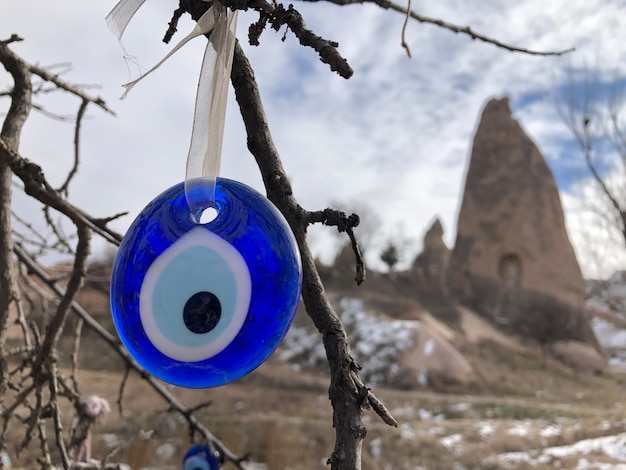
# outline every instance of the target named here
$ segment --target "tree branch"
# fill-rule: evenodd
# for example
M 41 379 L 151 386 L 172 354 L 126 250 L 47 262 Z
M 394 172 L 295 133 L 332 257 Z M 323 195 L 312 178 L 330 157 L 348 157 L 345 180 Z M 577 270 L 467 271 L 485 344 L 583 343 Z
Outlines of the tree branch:
M 298 205 L 271 137 L 253 71 L 239 43 L 236 43 L 231 78 L 248 137 L 248 147 L 258 164 L 269 198 L 285 216 L 295 235 L 301 255 L 303 272 L 302 297 L 307 311 L 322 336 L 330 368 L 330 380 L 329 395 L 333 409 L 333 424 L 336 430 L 335 448 L 329 459 L 332 470 L 360 469 L 362 441 L 366 433 L 360 414 L 369 393 L 363 386 L 358 375 L 359 366 L 352 357 L 350 345 L 345 329 L 327 297 L 306 240 L 306 229 L 309 223 L 308 213 Z
M 353 229 L 359 225 L 360 221 L 359 216 L 355 214 L 348 216 L 343 212 L 327 208 L 323 211 L 307 212 L 307 219 L 309 224 L 316 223 L 322 223 L 328 226 L 336 226 L 339 232 L 346 232 L 350 239 L 352 248 L 356 258 L 356 269 L 355 282 L 359 285 L 365 281 L 366 275 L 364 262 L 359 244 L 354 234 Z
M 244 10 L 253 9 L 261 14 L 258 22 L 249 27 L 249 40 L 251 45 L 259 45 L 259 38 L 268 23 L 276 32 L 284 25 L 296 35 L 301 45 L 313 48 L 318 54 L 321 61 L 329 65 L 331 70 L 336 72 L 345 79 L 350 78 L 353 72 L 350 66 L 337 50 L 338 44 L 333 41 L 327 40 L 317 35 L 307 28 L 301 14 L 290 4 L 286 10 L 282 4 L 274 2 L 270 3 L 266 0 L 221 0 L 222 4 L 234 10 Z M 180 7 L 190 14 L 196 22 L 211 4 L 199 0 L 180 0 Z M 179 14 L 179 9 L 173 13 L 173 21 Z M 172 28 L 170 24 L 166 37 L 168 36 Z
M 64 193 L 67 197 L 69 185 L 72 179 L 77 173 L 80 160 L 80 133 L 82 121 L 89 103 L 88 100 L 83 99 L 76 116 L 74 138 L 74 160 L 73 165 L 64 182 L 58 190 L 60 193 Z
M 10 166 L 13 173 L 21 179 L 24 184 L 24 188 L 26 193 L 34 197 L 45 205 L 53 208 L 64 214 L 71 220 L 76 223 L 82 223 L 111 243 L 118 244 L 123 239 L 121 235 L 106 227 L 106 221 L 111 219 L 103 219 L 93 218 L 71 204 L 59 195 L 51 186 L 47 181 L 40 166 L 19 155 L 20 154 L 8 147 L 4 140 L 0 138 L 0 156 L 4 157 Z
M 273 5 L 263 0 L 256 0 L 250 4 L 257 10 L 260 11 L 260 18 L 259 22 L 250 26 L 249 35 L 250 45 L 258 45 L 260 35 L 263 30 L 266 23 L 269 23 L 276 32 L 284 25 L 294 33 L 299 40 L 301 45 L 313 48 L 320 56 L 321 61 L 329 65 L 331 70 L 338 73 L 342 77 L 348 79 L 353 75 L 353 71 L 347 62 L 339 53 L 337 49 L 339 45 L 336 42 L 327 40 L 317 35 L 307 28 L 301 14 L 290 4 L 286 10 L 282 4 Z
M 468 26 L 459 26 L 442 20 L 437 18 L 433 18 L 423 15 L 389 0 L 325 0 L 331 3 L 342 5 L 373 3 L 384 9 L 389 9 L 394 10 L 410 17 L 421 23 L 431 24 L 458 34 L 463 34 L 467 35 L 474 40 L 479 40 L 509 51 L 522 53 L 530 55 L 547 56 L 560 56 L 572 52 L 576 48 L 570 48 L 559 51 L 538 51 L 514 46 L 500 41 L 494 38 L 475 32 Z M 302 0 L 310 2 L 318 2 L 321 0 Z
M 566 110 L 558 102 L 556 108 L 562 121 L 574 137 L 580 149 L 587 168 L 605 200 L 610 211 L 609 221 L 620 233 L 626 244 L 626 212 L 622 195 L 624 190 L 616 190 L 610 187 L 606 177 L 602 175 L 601 168 L 602 161 L 598 162 L 597 158 L 605 157 L 604 151 L 599 150 L 603 137 L 610 141 L 618 153 L 623 164 L 624 153 L 620 144 L 615 141 L 621 140 L 621 134 L 616 116 L 616 111 L 613 104 L 609 102 L 608 126 L 618 126 L 608 130 L 607 125 L 607 116 L 599 110 L 599 98 L 597 93 L 598 79 L 591 71 L 585 69 L 585 78 L 580 89 L 575 86 L 573 77 L 569 78 L 568 100 Z M 594 208 L 593 212 L 600 217 L 604 217 L 603 212 Z
M 38 374 L 43 364 L 50 356 L 56 347 L 61 331 L 74 300 L 83 283 L 87 269 L 87 260 L 90 249 L 91 232 L 87 226 L 80 224 L 77 226 L 78 240 L 72 273 L 66 289 L 62 297 L 56 312 L 47 328 L 44 340 L 34 361 L 32 368 L 34 373 Z
M 19 146 L 21 131 L 30 111 L 31 106 L 32 90 L 29 71 L 23 62 L 9 49 L 8 44 L 21 39 L 14 34 L 9 40 L 0 41 L 0 61 L 4 67 L 13 77 L 14 85 L 11 95 L 11 103 L 0 132 L 0 139 L 6 148 L 0 149 L 0 298 L 0 406 L 3 405 L 4 398 L 8 382 L 8 368 L 5 355 L 6 333 L 10 309 L 17 297 L 16 275 L 13 258 L 13 237 L 11 221 L 12 193 L 12 170 L 8 150 L 16 151 Z
M 30 64 L 26 64 L 30 72 L 31 73 L 40 77 L 44 80 L 53 83 L 57 87 L 78 97 L 85 101 L 92 103 L 99 107 L 106 112 L 116 117 L 116 113 L 108 107 L 105 101 L 100 97 L 94 97 L 80 90 L 75 86 L 59 78 L 58 74 L 53 74 L 38 66 Z

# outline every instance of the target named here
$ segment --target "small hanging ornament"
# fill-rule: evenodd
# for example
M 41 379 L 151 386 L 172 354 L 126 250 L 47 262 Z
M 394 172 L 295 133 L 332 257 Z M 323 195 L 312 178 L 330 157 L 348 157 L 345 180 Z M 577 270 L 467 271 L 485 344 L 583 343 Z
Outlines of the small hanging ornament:
M 185 454 L 183 458 L 182 470 L 218 470 L 220 467 L 218 456 L 210 450 L 209 446 L 205 444 L 197 444 L 190 448 Z
M 191 37 L 211 32 L 201 72 L 185 181 L 165 191 L 148 204 L 131 225 L 120 246 L 113 268 L 111 284 L 111 305 L 114 322 L 123 344 L 139 364 L 152 375 L 172 384 L 193 388 L 215 387 L 239 379 L 262 364 L 278 346 L 290 326 L 298 304 L 302 274 L 297 243 L 284 217 L 267 198 L 244 184 L 218 176 L 225 115 L 227 90 L 235 38 L 234 33 L 235 16 L 215 0 L 192 32 L 164 59 L 139 79 L 150 73 Z M 119 38 L 143 0 L 121 0 L 107 18 L 107 23 Z M 214 219 L 203 224 L 201 214 L 211 207 L 216 213 Z M 126 85 L 127 91 L 140 79 Z

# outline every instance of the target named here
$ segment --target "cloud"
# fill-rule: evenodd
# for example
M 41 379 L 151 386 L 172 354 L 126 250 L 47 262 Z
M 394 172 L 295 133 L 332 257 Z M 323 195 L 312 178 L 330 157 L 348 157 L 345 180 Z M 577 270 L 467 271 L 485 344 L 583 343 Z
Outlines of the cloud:
M 296 3 L 308 26 L 320 35 L 336 41 L 356 73 L 349 81 L 337 76 L 309 50 L 300 46 L 292 33 L 264 31 L 260 47 L 244 46 L 256 73 L 273 135 L 298 199 L 306 209 L 322 209 L 335 200 L 359 200 L 370 205 L 385 221 L 385 233 L 391 237 L 401 225 L 408 236 L 420 239 L 435 215 L 442 217 L 448 244 L 453 245 L 456 216 L 474 129 L 483 105 L 489 97 L 510 95 L 514 113 L 540 147 L 562 183 L 559 171 L 569 171 L 564 156 L 569 152 L 567 131 L 557 120 L 551 93 L 566 80 L 566 68 L 593 57 L 603 75 L 626 74 L 626 33 L 619 20 L 626 14 L 624 2 L 541 0 L 465 2 L 454 0 L 418 5 L 422 14 L 445 19 L 518 46 L 547 50 L 577 47 L 577 53 L 565 58 L 527 56 L 509 52 L 430 25 L 410 21 L 407 33 L 414 59 L 409 59 L 400 45 L 403 15 L 371 5 L 338 6 L 321 3 Z M 196 83 L 204 46 L 201 37 L 189 44 L 120 103 L 121 85 L 138 74 L 135 65 L 124 62 L 123 52 L 104 24 L 104 17 L 115 2 L 82 3 L 22 1 L 18 7 L 5 8 L 0 19 L 1 36 L 18 33 L 27 40 L 13 48 L 27 60 L 42 64 L 71 62 L 74 70 L 64 77 L 74 82 L 101 84 L 100 93 L 119 115 L 114 119 L 91 107 L 84 129 L 80 173 L 70 194 L 73 201 L 99 217 L 129 209 L 130 215 L 114 225 L 123 232 L 141 208 L 161 191 L 184 178 Z M 43 165 L 51 181 L 60 181 L 71 162 L 72 126 L 33 116 L 23 140 L 22 153 Z M 176 2 L 147 2 L 130 25 L 123 42 L 126 49 L 147 69 L 170 49 L 160 42 Z M 246 149 L 246 139 L 237 106 L 231 93 L 226 121 L 222 175 L 262 189 L 259 173 Z M 335 238 L 318 229 L 315 249 L 331 253 Z M 258 17 L 250 11 L 239 16 L 238 37 L 244 43 L 248 24 Z M 50 105 L 72 114 L 79 104 L 64 96 Z M 179 26 L 179 36 L 192 25 L 188 20 Z M 0 76 L 0 88 L 9 83 L 5 73 Z M 370 264 L 378 266 L 374 250 Z

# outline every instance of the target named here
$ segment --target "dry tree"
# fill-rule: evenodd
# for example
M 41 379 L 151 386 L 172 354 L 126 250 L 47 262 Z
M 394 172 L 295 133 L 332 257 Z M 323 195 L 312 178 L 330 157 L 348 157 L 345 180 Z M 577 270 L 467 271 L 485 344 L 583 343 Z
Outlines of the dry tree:
M 72 460 L 88 452 L 83 442 L 95 419 L 85 414 L 85 398 L 80 393 L 76 359 L 82 328 L 86 326 L 96 332 L 122 360 L 127 368 L 119 386 L 121 394 L 130 372 L 134 372 L 147 382 L 169 407 L 185 419 L 192 435 L 209 442 L 226 461 L 241 469 L 245 458 L 229 450 L 197 417 L 198 406 L 190 407 L 178 400 L 169 390 L 143 370 L 112 335 L 75 301 L 86 278 L 92 236 L 101 237 L 116 246 L 123 237 L 108 227 L 120 214 L 98 219 L 68 201 L 67 194 L 79 161 L 81 123 L 88 107 L 96 107 L 107 113 L 115 114 L 103 100 L 60 78 L 58 74 L 32 64 L 12 51 L 12 44 L 22 39 L 15 35 L 0 41 L 0 61 L 13 79 L 13 88 L 2 95 L 11 99 L 0 133 L 0 331 L 0 403 L 2 407 L 2 444 L 12 424 L 20 428 L 22 438 L 16 448 L 21 451 L 34 442 L 40 449 L 39 463 L 42 468 L 119 468 L 105 459 L 83 463 Z M 333 470 L 360 469 L 362 444 L 366 431 L 362 413 L 369 408 L 387 425 L 397 426 L 396 421 L 359 375 L 360 366 L 352 356 L 350 342 L 341 321 L 327 297 L 306 240 L 307 226 L 320 222 L 346 233 L 351 242 L 356 259 L 355 281 L 359 284 L 365 280 L 365 270 L 354 230 L 360 217 L 331 209 L 306 211 L 295 198 L 272 138 L 251 64 L 238 43 L 235 47 L 231 79 L 246 131 L 248 148 L 259 168 L 268 197 L 285 216 L 297 240 L 303 267 L 302 300 L 321 337 L 329 365 L 329 396 L 333 411 L 335 447 L 327 462 Z M 78 109 L 74 121 L 74 165 L 61 187 L 53 188 L 39 165 L 20 152 L 22 128 L 31 110 L 39 108 L 33 102 L 33 95 L 48 87 L 68 93 L 78 101 Z M 256 46 L 267 28 L 278 31 L 284 28 L 294 34 L 302 46 L 313 49 L 330 69 L 347 80 L 353 73 L 347 60 L 342 57 L 335 42 L 321 37 L 306 27 L 302 16 L 293 6 L 264 0 L 224 0 L 222 4 L 235 10 L 255 10 L 260 18 L 249 26 L 248 42 Z M 538 52 L 511 46 L 463 27 L 423 15 L 389 0 L 372 0 L 382 9 L 395 11 L 421 23 L 428 23 L 511 51 L 528 54 L 551 55 L 567 52 Z M 39 233 L 23 214 L 12 213 L 13 190 L 22 191 L 40 203 L 51 235 Z M 58 346 L 61 332 L 70 314 L 77 316 L 75 350 L 72 356 L 73 366 L 69 372 L 59 369 Z M 201 0 L 180 0 L 165 35 L 166 42 L 173 36 L 179 18 L 187 12 L 196 21 L 212 4 Z M 72 255 L 73 263 L 63 276 L 53 275 L 38 262 L 38 254 L 58 250 Z M 83 420 L 74 430 L 62 429 L 61 399 L 68 400 Z M 7 330 L 10 320 L 21 327 L 23 343 L 19 348 L 7 349 Z M 25 311 L 43 306 L 49 313 L 44 327 L 28 320 Z M 330 0 L 337 5 L 367 2 L 361 0 Z M 66 235 L 67 220 L 73 224 L 74 232 Z M 69 447 L 81 447 L 78 452 L 70 452 Z M 60 216 L 66 223 L 61 225 L 55 217 Z M 39 109 L 54 117 L 53 111 Z M 410 52 L 403 37 L 401 43 Z

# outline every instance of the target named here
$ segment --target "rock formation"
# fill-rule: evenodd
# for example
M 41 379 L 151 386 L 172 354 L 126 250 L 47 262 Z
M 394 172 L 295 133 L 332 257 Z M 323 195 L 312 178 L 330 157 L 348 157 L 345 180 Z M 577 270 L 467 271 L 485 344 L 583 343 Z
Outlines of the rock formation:
M 443 228 L 439 219 L 437 218 L 424 236 L 422 252 L 417 256 L 413 264 L 413 270 L 417 275 L 420 282 L 425 282 L 434 284 L 438 286 L 443 286 L 450 256 L 450 251 L 443 239 Z
M 583 304 L 585 292 L 585 284 L 565 227 L 564 216 L 555 180 L 539 150 L 511 114 L 507 98 L 489 101 L 485 107 L 475 135 L 458 222 L 456 242 L 450 258 L 447 286 L 456 298 L 479 311 L 490 311 L 495 317 L 506 312 L 497 312 L 502 296 L 510 287 L 540 292 L 577 307 Z
M 582 342 L 571 340 L 566 341 L 559 341 L 553 344 L 551 349 L 552 355 L 564 364 L 579 372 L 590 372 L 596 374 L 604 373 L 608 368 L 607 362 L 604 356 L 590 345 Z

